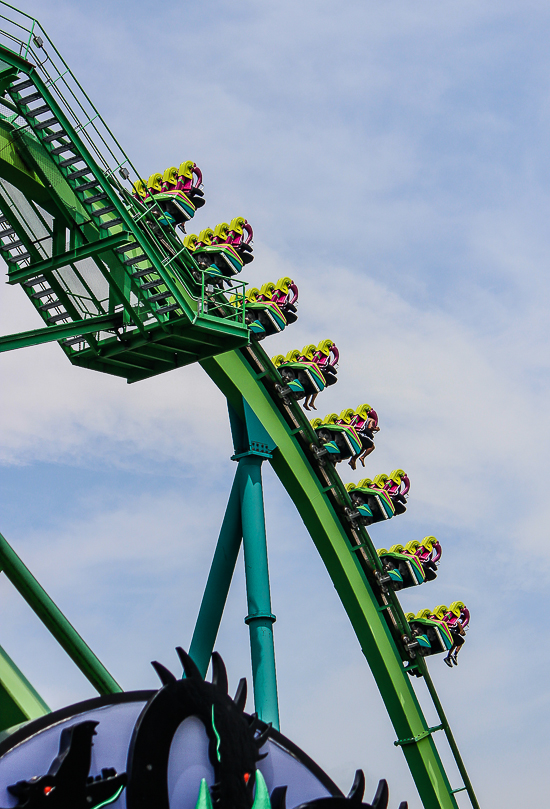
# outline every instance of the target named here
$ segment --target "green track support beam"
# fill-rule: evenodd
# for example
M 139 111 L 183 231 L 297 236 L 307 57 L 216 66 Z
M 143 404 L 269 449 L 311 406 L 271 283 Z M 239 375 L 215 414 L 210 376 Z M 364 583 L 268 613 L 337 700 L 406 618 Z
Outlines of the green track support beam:
M 397 739 L 409 739 L 421 736 L 418 741 L 401 746 L 425 809 L 457 809 L 457 803 L 431 733 L 424 735 L 429 728 L 385 618 L 356 554 L 352 552 L 347 534 L 327 495 L 328 489 L 314 470 L 296 438 L 297 432 L 308 428 L 290 427 L 285 420 L 281 406 L 259 378 L 266 375 L 263 370 L 258 374 L 245 358 L 245 350 L 225 353 L 200 364 L 226 396 L 240 418 L 244 418 L 243 399 L 252 411 L 277 449 L 273 453 L 272 466 L 297 508 L 324 563 L 350 620 L 374 676 L 395 730 Z M 261 369 L 270 369 L 269 360 L 258 346 L 252 350 Z M 469 792 L 473 806 L 477 809 L 473 792 Z
M 50 709 L 2 647 L 0 647 L 0 732 L 26 721 L 35 719 L 50 712 Z
M 81 335 L 93 333 L 103 330 L 122 327 L 122 314 L 112 314 L 91 317 L 84 320 L 74 321 L 67 324 L 49 326 L 38 329 L 0 337 L 0 353 L 21 348 L 43 344 Z
M 97 691 L 102 695 L 122 692 L 121 688 L 48 595 L 14 551 L 4 537 L 0 533 L 0 568 L 65 651 Z

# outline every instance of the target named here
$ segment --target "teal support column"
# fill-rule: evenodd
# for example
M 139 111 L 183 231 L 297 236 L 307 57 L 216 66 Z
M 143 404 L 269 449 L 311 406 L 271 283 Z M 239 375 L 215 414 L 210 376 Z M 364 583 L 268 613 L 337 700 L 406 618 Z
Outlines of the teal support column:
M 255 708 L 260 719 L 266 722 L 271 722 L 274 728 L 279 729 L 279 716 L 273 631 L 274 616 L 271 611 L 271 604 L 261 467 L 264 458 L 254 454 L 248 454 L 239 459 L 239 466 L 241 489 L 241 510 L 248 611 L 245 621 L 249 625 Z
M 214 647 L 240 548 L 242 538 L 241 517 L 241 500 L 239 467 L 237 469 L 208 578 L 191 643 L 189 653 L 204 677 L 206 673 Z
M 263 460 L 271 458 L 275 445 L 243 398 L 243 417 L 229 406 L 230 421 L 235 453 L 233 460 L 239 461 L 191 643 L 189 653 L 203 675 L 207 670 L 218 632 L 241 543 L 243 540 L 248 611 L 245 622 L 249 626 L 255 709 L 261 719 L 279 730 L 279 717 L 273 631 L 274 616 L 271 611 L 271 602 L 261 468 Z

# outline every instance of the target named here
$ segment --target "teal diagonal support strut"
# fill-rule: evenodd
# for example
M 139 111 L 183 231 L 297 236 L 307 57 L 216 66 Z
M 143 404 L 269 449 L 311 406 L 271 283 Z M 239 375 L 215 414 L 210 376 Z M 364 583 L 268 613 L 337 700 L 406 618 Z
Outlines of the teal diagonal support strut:
M 237 469 L 217 544 L 190 646 L 189 653 L 204 677 L 207 670 L 216 639 L 228 594 L 242 540 L 240 483 L 239 478 L 239 469 Z

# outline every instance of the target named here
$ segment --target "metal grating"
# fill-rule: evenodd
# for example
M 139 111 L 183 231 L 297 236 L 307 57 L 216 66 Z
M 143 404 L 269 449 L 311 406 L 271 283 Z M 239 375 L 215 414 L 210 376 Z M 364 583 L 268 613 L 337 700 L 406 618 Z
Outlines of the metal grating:
M 52 235 L 53 217 L 36 204 L 29 201 L 20 190 L 4 179 L 0 179 L 0 191 L 8 208 L 10 209 L 29 239 L 35 246 L 42 258 L 49 258 L 52 254 Z
M 94 315 L 102 314 L 108 312 L 109 286 L 92 258 L 87 258 L 56 270 L 52 273 L 62 286 L 70 299 L 83 318 Z

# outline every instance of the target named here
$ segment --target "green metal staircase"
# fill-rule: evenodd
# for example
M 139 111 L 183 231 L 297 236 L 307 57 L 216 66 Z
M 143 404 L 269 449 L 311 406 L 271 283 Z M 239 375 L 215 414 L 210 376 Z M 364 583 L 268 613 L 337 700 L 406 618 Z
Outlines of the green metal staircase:
M 208 285 L 204 275 L 160 211 L 131 197 L 129 179 L 139 177 L 93 107 L 91 103 L 59 56 L 50 42 L 46 50 L 46 34 L 28 25 L 30 38 L 14 37 L 19 53 L 0 43 L 0 254 L 9 266 L 9 284 L 20 284 L 44 322 L 45 329 L 35 335 L 34 343 L 57 339 L 73 364 L 123 377 L 132 382 L 247 344 L 244 284 L 239 282 L 224 292 Z M 0 343 L 0 350 L 14 347 L 15 335 Z M 90 134 L 98 135 L 107 157 L 97 148 Z M 33 334 L 24 334 L 20 345 L 29 345 Z M 68 98 L 78 107 L 74 112 Z

